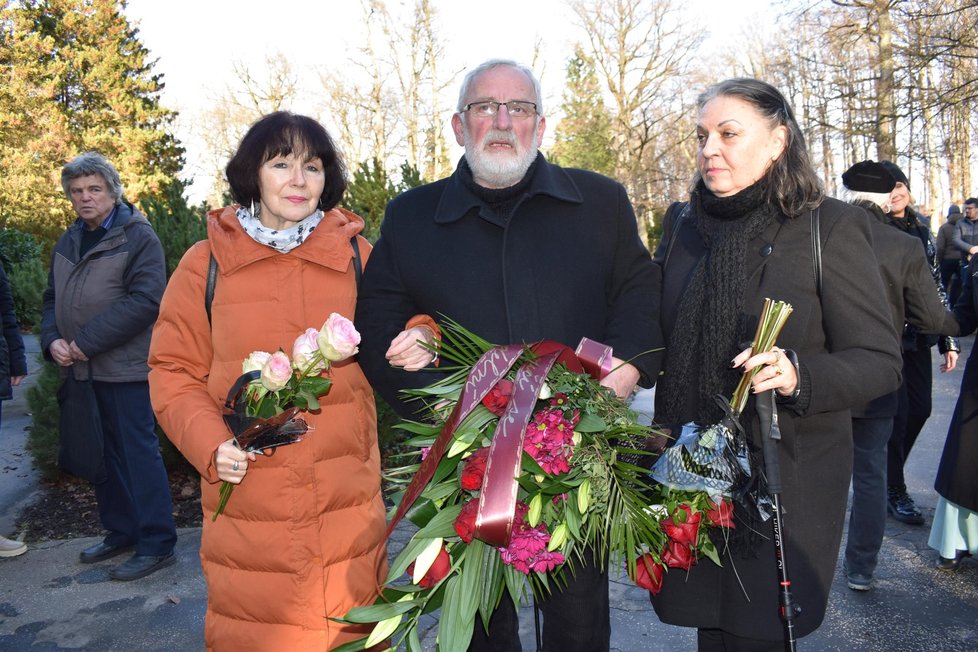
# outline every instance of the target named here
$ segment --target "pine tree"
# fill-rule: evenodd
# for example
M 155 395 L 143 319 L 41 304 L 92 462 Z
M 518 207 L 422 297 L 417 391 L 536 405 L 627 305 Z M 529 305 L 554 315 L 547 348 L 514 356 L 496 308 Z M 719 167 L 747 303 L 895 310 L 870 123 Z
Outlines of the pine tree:
M 407 162 L 402 163 L 400 170 L 401 182 L 395 181 L 377 159 L 361 162 L 354 172 L 342 202 L 342 206 L 362 217 L 366 223 L 362 235 L 373 243 L 380 236 L 380 227 L 387 203 L 396 196 L 407 189 L 421 185 L 423 181 L 418 170 Z
M 556 129 L 554 146 L 551 153 L 555 161 L 561 165 L 582 168 L 608 175 L 614 174 L 616 158 L 611 139 L 611 118 L 602 98 L 593 62 L 578 45 L 567 66 L 566 86 L 561 107 L 564 115 Z
M 138 38 L 138 32 L 121 13 L 126 4 L 108 0 L 24 0 L 0 5 L 0 178 L 0 226 L 12 226 L 36 234 L 49 243 L 75 217 L 60 188 L 60 170 L 65 162 L 82 151 L 97 150 L 107 157 L 119 169 L 128 200 L 133 201 L 164 191 L 174 180 L 182 164 L 183 150 L 168 130 L 176 114 L 160 106 L 161 75 L 152 73 L 153 62 Z

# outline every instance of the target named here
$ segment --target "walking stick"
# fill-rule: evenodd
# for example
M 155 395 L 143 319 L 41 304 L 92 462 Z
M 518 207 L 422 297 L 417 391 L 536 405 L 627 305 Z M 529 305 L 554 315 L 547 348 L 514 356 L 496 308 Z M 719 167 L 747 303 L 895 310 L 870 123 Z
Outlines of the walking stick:
M 794 617 L 802 612 L 800 606 L 794 603 L 791 591 L 791 583 L 788 577 L 787 566 L 784 552 L 783 525 L 780 498 L 781 488 L 780 464 L 778 456 L 778 443 L 781 438 L 774 391 L 768 390 L 757 397 L 756 406 L 762 429 L 762 441 L 767 489 L 773 503 L 773 537 L 778 574 L 779 588 L 779 612 L 785 628 L 785 650 L 793 652 L 797 649 L 794 631 Z

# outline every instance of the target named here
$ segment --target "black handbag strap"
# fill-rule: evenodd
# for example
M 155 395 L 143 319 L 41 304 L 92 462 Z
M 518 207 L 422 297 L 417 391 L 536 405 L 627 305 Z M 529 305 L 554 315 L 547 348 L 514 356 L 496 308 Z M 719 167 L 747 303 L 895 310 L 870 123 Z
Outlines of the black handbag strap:
M 205 289 L 205 308 L 209 324 L 212 324 L 212 313 L 211 309 L 218 273 L 218 264 L 212 252 L 210 256 Z M 362 276 L 362 259 L 358 242 L 357 236 L 353 236 L 350 241 L 354 256 L 353 261 L 356 285 L 358 290 Z
M 811 213 L 812 247 L 813 264 L 816 294 L 820 300 L 822 296 L 822 261 L 820 231 L 819 208 L 815 208 Z
M 665 255 L 663 260 L 662 269 L 666 268 L 672 252 L 673 247 L 678 235 L 678 233 L 683 221 L 690 211 L 689 202 L 685 202 L 679 211 L 670 230 L 670 234 Z

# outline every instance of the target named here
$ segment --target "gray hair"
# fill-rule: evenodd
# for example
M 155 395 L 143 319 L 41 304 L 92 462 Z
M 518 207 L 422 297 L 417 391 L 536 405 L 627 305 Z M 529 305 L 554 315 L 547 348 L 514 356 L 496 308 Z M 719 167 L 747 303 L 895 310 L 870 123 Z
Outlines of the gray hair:
M 120 177 L 116 169 L 107 159 L 97 152 L 89 151 L 79 155 L 63 167 L 61 181 L 65 195 L 70 197 L 69 186 L 72 180 L 86 176 L 97 175 L 101 176 L 106 183 L 109 193 L 114 199 L 116 205 L 121 204 L 123 195 L 123 188 Z
M 842 199 L 847 202 L 853 204 L 859 201 L 867 201 L 879 207 L 884 212 L 890 211 L 889 201 L 890 193 L 878 193 L 852 190 L 843 186 Z
M 466 95 L 475 78 L 484 72 L 500 66 L 508 66 L 520 71 L 528 77 L 534 89 L 536 109 L 538 118 L 543 116 L 543 101 L 541 87 L 539 82 L 531 69 L 512 60 L 504 59 L 489 59 L 468 72 L 463 79 L 460 89 L 456 111 L 461 113 L 465 105 Z
M 767 120 L 772 128 L 782 125 L 786 126 L 787 140 L 784 151 L 768 169 L 766 176 L 769 182 L 769 202 L 776 204 L 786 216 L 793 217 L 818 206 L 824 197 L 824 190 L 808 154 L 803 133 L 791 109 L 783 95 L 773 86 L 760 80 L 749 78 L 735 78 L 720 82 L 710 87 L 697 98 L 697 108 L 701 111 L 707 102 L 721 96 L 738 98 L 754 107 L 757 112 Z M 699 181 L 701 175 L 697 172 L 694 179 L 694 184 Z

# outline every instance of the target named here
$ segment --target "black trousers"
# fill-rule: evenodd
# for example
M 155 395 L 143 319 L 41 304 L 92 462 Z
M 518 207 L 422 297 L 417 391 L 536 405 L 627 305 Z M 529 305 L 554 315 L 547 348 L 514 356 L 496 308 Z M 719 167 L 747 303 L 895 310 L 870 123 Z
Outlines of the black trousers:
M 563 572 L 568 585 L 562 590 L 556 590 L 538 604 L 543 616 L 543 652 L 607 652 L 610 648 L 610 621 L 608 572 L 586 554 L 587 564 L 577 564 L 574 574 L 567 569 Z M 481 617 L 477 616 L 472 641 L 469 647 L 469 652 L 520 652 L 519 621 L 516 609 L 508 593 L 504 593 L 501 604 L 491 617 L 487 634 Z
M 741 637 L 719 629 L 704 629 L 700 628 L 697 636 L 698 652 L 782 652 L 786 649 L 784 641 L 773 641 Z
M 904 465 L 916 440 L 931 412 L 932 402 L 932 385 L 933 375 L 930 348 L 920 343 L 915 351 L 903 351 L 903 381 L 898 391 L 898 412 L 894 420 L 893 430 L 887 448 L 887 485 L 893 487 L 905 487 Z

